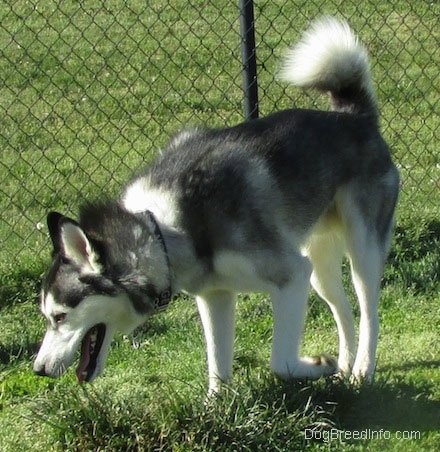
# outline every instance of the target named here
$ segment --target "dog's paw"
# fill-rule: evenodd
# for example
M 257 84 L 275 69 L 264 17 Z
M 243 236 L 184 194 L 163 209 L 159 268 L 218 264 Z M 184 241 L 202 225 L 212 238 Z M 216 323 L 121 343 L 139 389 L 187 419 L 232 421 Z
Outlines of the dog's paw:
M 318 371 L 317 377 L 331 375 L 338 373 L 339 369 L 337 360 L 332 356 L 328 354 L 324 353 L 324 354 L 303 358 L 304 361 L 309 362 L 311 366 L 316 366 L 316 370 Z
M 333 374 L 338 368 L 338 364 L 336 359 L 332 356 L 328 354 L 324 353 L 325 354 L 317 355 L 313 356 L 309 358 L 312 362 L 313 363 L 311 364 L 324 366 L 330 369 L 333 369 Z
M 273 366 L 275 365 L 272 361 L 272 371 L 280 378 L 285 380 L 295 378 L 304 379 L 318 379 L 323 376 L 327 376 L 332 375 L 338 372 L 337 360 L 328 354 L 317 355 L 317 356 L 301 358 L 292 363 L 284 363 L 284 365 Z

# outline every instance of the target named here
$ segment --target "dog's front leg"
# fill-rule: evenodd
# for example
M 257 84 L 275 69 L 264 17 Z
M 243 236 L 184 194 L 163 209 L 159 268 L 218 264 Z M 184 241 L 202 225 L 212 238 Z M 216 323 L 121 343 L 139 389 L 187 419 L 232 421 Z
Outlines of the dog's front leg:
M 232 374 L 233 351 L 235 335 L 235 315 L 236 299 L 235 295 L 227 291 L 213 291 L 197 297 L 197 304 L 203 327 L 206 341 L 208 364 L 209 386 L 209 393 L 215 393 L 219 391 L 221 383 L 231 379 Z
M 271 368 L 274 373 L 281 378 L 310 378 L 315 379 L 321 376 L 335 373 L 337 368 L 336 361 L 327 355 L 312 357 L 299 357 L 300 348 L 305 319 L 309 283 L 312 267 L 308 259 L 298 254 L 294 258 L 292 269 L 292 277 L 287 283 L 273 291 L 272 296 L 274 323 L 271 364 Z

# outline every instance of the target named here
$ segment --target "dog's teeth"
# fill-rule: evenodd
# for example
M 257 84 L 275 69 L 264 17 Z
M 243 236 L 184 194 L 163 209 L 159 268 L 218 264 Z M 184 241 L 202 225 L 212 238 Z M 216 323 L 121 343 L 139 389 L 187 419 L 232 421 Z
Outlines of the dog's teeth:
M 97 329 L 93 329 L 90 336 L 90 353 L 93 354 L 95 350 L 96 346 L 97 339 L 98 337 L 98 333 Z

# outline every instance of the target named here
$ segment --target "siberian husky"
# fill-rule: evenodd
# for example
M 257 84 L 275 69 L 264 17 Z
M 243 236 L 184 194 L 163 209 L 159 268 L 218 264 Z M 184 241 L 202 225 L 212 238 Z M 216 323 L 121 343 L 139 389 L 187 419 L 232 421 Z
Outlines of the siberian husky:
M 346 23 L 332 18 L 324 18 L 314 23 L 287 55 L 280 77 L 302 88 L 311 88 L 330 93 L 332 112 L 291 109 L 229 128 L 185 130 L 176 136 L 150 167 L 130 181 L 117 201 L 88 203 L 81 208 L 78 222 L 53 211 L 48 216 L 48 226 L 53 245 L 53 261 L 42 287 L 41 309 L 48 322 L 47 332 L 34 363 L 34 371 L 41 376 L 58 377 L 73 363 L 77 349 L 81 349 L 77 375 L 79 382 L 94 380 L 103 370 L 114 333 L 132 331 L 158 310 L 165 309 L 175 293 L 184 292 L 195 295 L 206 339 L 210 393 L 217 391 L 232 375 L 236 295 L 240 292 L 262 291 L 270 294 L 273 306 L 273 339 L 270 365 L 274 373 L 282 378 L 300 377 L 316 378 L 338 372 L 349 374 L 356 379 L 373 377 L 379 325 L 378 306 L 381 276 L 388 251 L 399 184 L 398 172 L 378 128 L 378 108 L 372 84 L 367 53 Z M 299 356 L 310 281 L 314 289 L 328 304 L 334 316 L 339 335 L 339 355 L 337 361 L 325 354 L 315 357 Z M 345 255 L 350 262 L 352 279 L 360 307 L 359 340 L 357 344 L 352 309 L 343 289 L 341 264 Z

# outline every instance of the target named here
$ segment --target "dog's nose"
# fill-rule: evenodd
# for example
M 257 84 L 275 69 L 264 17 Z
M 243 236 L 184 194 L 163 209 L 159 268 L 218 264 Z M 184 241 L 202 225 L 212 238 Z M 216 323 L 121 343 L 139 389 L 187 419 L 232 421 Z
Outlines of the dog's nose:
M 46 369 L 44 364 L 40 365 L 34 364 L 33 369 L 35 374 L 39 375 L 40 376 L 47 376 Z

